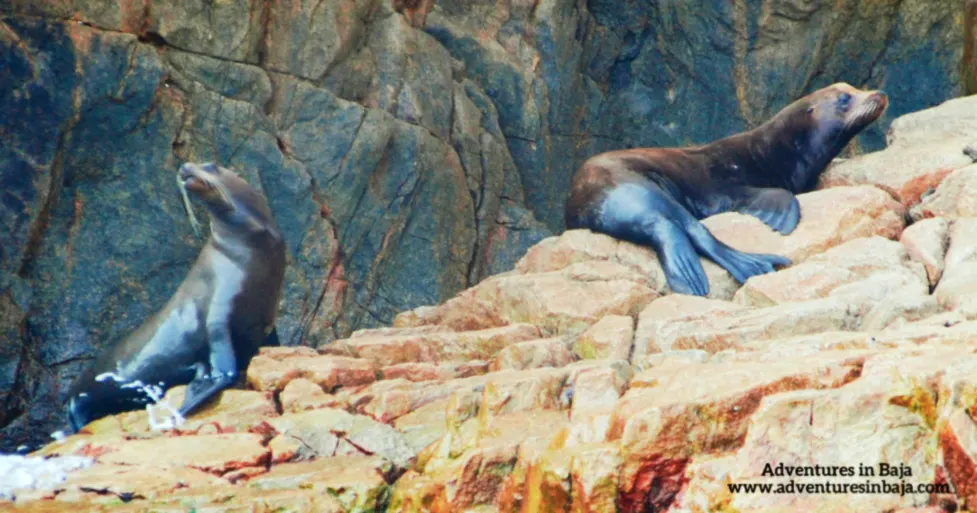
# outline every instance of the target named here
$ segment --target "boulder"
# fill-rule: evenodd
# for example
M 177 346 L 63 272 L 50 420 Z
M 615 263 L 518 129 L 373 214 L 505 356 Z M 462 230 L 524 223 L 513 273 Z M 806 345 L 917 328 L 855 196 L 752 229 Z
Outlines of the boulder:
M 387 479 L 394 475 L 391 463 L 377 456 L 345 456 L 305 462 L 290 463 L 276 466 L 269 472 L 251 480 L 246 485 L 248 489 L 263 496 L 278 491 L 294 493 L 298 490 L 311 490 L 318 496 L 332 496 L 341 506 L 341 511 L 372 511 L 389 491 Z
M 696 323 L 717 322 L 749 309 L 741 305 L 726 301 L 715 300 L 686 295 L 670 295 L 652 302 L 640 313 L 635 334 L 633 361 L 637 362 L 651 354 L 671 350 L 671 344 L 664 341 L 669 337 L 685 334 L 687 325 Z
M 455 508 L 464 509 L 498 502 L 504 505 L 517 490 L 521 491 L 524 480 L 518 463 L 526 460 L 526 454 L 534 454 L 549 445 L 567 423 L 565 414 L 553 411 L 535 411 L 520 415 L 498 415 L 485 420 L 471 419 L 466 426 L 471 437 L 462 443 L 448 434 L 431 448 L 431 456 L 424 468 L 423 479 L 408 479 L 403 486 L 398 481 L 390 507 L 419 502 L 422 498 L 426 504 L 439 503 Z
M 441 365 L 425 362 L 406 362 L 383 367 L 380 372 L 385 380 L 403 379 L 414 382 L 429 381 L 442 381 L 455 377 L 456 373 L 453 365 Z
M 635 376 L 628 391 L 616 405 L 611 427 L 611 438 L 621 441 L 622 447 L 634 463 L 660 454 L 670 458 L 687 458 L 694 454 L 737 447 L 743 440 L 753 412 L 765 396 L 790 390 L 838 388 L 859 377 L 867 353 L 858 351 L 832 351 L 789 360 L 762 362 L 737 362 L 677 365 L 650 369 Z M 683 377 L 695 375 L 696 379 L 690 387 Z M 722 425 L 724 429 L 714 430 L 713 425 Z
M 97 490 L 110 501 L 116 502 L 137 496 L 148 500 L 165 499 L 175 492 L 186 489 L 215 495 L 231 488 L 230 483 L 202 470 L 183 467 L 173 467 L 169 468 L 152 465 L 136 465 L 100 464 L 78 472 L 71 474 L 67 480 L 56 487 L 50 494 L 52 498 L 56 498 L 61 508 L 72 507 L 69 503 L 92 501 L 90 490 Z
M 931 143 L 922 148 L 918 146 L 891 146 L 883 151 L 861 155 L 835 163 L 822 176 L 819 184 L 823 187 L 870 185 L 878 187 L 890 194 L 906 209 L 916 206 L 945 180 L 951 173 L 972 163 L 971 159 L 963 153 L 964 140 L 958 139 Z
M 250 467 L 263 467 L 267 465 L 271 455 L 269 450 L 263 446 L 263 438 L 259 435 L 247 433 L 163 437 L 146 440 L 126 440 L 110 445 L 90 446 L 85 450 L 89 454 L 96 454 L 95 458 L 98 463 L 104 464 L 155 467 L 159 468 L 178 467 L 187 467 L 218 475 Z
M 366 416 L 351 414 L 345 411 L 331 408 L 321 408 L 309 411 L 285 415 L 269 420 L 268 424 L 278 436 L 283 436 L 299 441 L 303 449 L 298 455 L 307 458 L 322 458 L 334 455 L 338 451 L 348 454 L 354 449 L 362 454 L 379 456 L 402 468 L 407 467 L 416 454 L 408 445 L 402 434 L 390 426 L 376 421 Z
M 940 280 L 934 291 L 934 295 L 943 306 L 949 309 L 959 311 L 968 318 L 974 318 L 977 314 L 977 301 L 974 297 L 973 291 L 977 283 L 977 238 L 977 218 L 966 218 L 955 220 L 949 231 L 949 244 L 945 258 L 945 268 Z
M 977 187 L 977 165 L 964 166 L 953 171 L 943 180 L 939 184 L 932 193 L 927 196 L 917 205 L 910 210 L 911 217 L 916 221 L 928 218 L 941 217 L 951 219 L 977 217 L 977 202 L 972 198 Z
M 574 356 L 569 350 L 565 341 L 561 338 L 551 338 L 517 343 L 509 346 L 502 350 L 490 364 L 489 370 L 493 371 L 510 369 L 515 370 L 548 367 L 564 367 L 575 360 Z
M 327 393 L 317 384 L 305 378 L 298 378 L 290 381 L 279 394 L 279 401 L 284 413 L 296 413 L 302 411 L 324 407 L 337 408 L 342 408 L 346 405 L 341 399 Z
M 585 445 L 607 441 L 613 413 L 618 401 L 628 388 L 633 372 L 622 360 L 616 364 L 582 369 L 571 378 L 568 388 L 571 402 L 570 413 L 571 426 L 565 444 L 569 446 Z
M 674 317 L 666 310 L 660 313 L 650 312 L 639 323 L 635 354 L 636 358 L 647 354 L 667 351 L 700 349 L 710 353 L 716 353 L 721 351 L 742 349 L 749 345 L 785 337 L 834 331 L 856 331 L 860 328 L 863 318 L 875 304 L 872 299 L 858 295 L 831 297 L 759 308 L 752 308 L 726 304 L 705 304 L 699 301 L 697 306 L 706 309 L 715 307 L 716 313 L 692 313 L 688 315 L 680 314 Z
M 630 358 L 633 344 L 635 323 L 633 318 L 628 316 L 608 316 L 603 318 L 584 332 L 574 341 L 572 349 L 575 355 L 582 359 L 597 359 L 626 360 Z
M 952 222 L 947 218 L 938 217 L 919 221 L 909 226 L 902 234 L 900 241 L 906 248 L 910 256 L 914 261 L 922 263 L 926 270 L 930 287 L 934 288 L 939 282 L 945 269 L 945 257 L 949 242 L 949 230 Z
M 875 187 L 864 185 L 848 187 L 839 187 L 820 190 L 797 196 L 801 207 L 801 220 L 796 229 L 788 236 L 783 236 L 773 231 L 756 218 L 738 213 L 725 213 L 706 219 L 704 223 L 716 237 L 732 247 L 746 252 L 779 254 L 790 258 L 795 265 L 812 256 L 854 239 L 865 237 L 878 236 L 890 239 L 898 239 L 905 226 L 904 216 L 905 208 L 883 191 Z
M 349 352 L 379 365 L 386 366 L 414 362 L 438 363 L 486 359 L 490 359 L 507 346 L 540 337 L 540 330 L 530 323 L 518 323 L 494 328 L 479 329 L 471 331 L 440 331 L 409 335 L 383 335 L 375 336 L 365 335 L 336 342 L 340 346 L 345 346 Z
M 632 315 L 657 296 L 646 277 L 621 264 L 597 261 L 574 264 L 557 271 L 529 274 L 506 274 L 490 278 L 467 290 L 438 307 L 432 321 L 459 331 L 483 329 L 521 323 L 535 324 L 544 336 L 573 335 L 581 333 L 607 315 Z
M 801 263 L 777 272 L 753 277 L 735 294 L 734 302 L 748 306 L 759 307 L 855 294 L 867 296 L 879 302 L 910 296 L 924 296 L 929 294 L 929 282 L 923 266 L 912 260 L 905 246 L 895 241 L 877 236 L 855 239 L 811 257 Z
M 762 476 L 766 464 L 775 462 L 790 466 L 831 465 L 852 467 L 857 474 L 850 477 L 831 477 L 831 483 L 859 483 L 903 480 L 915 484 L 936 483 L 936 463 L 930 455 L 938 448 L 937 426 L 943 425 L 941 409 L 937 403 L 941 376 L 948 372 L 972 376 L 976 360 L 954 351 L 917 351 L 891 352 L 869 359 L 859 380 L 841 388 L 810 391 L 798 391 L 768 396 L 761 402 L 729 478 L 732 482 L 784 484 L 784 477 Z M 728 498 L 730 506 L 743 511 L 795 511 L 799 509 L 823 511 L 849 511 L 856 503 L 858 510 L 877 511 L 911 507 L 920 504 L 920 496 L 912 494 L 789 494 L 783 497 L 773 494 L 741 494 Z M 884 477 L 887 470 L 898 469 L 900 477 Z M 813 478 L 805 482 L 820 482 L 825 478 Z M 875 436 L 879 432 L 890 433 L 885 437 Z
M 296 355 L 290 347 L 281 352 L 274 348 L 269 348 L 254 358 L 248 368 L 247 377 L 249 385 L 259 390 L 281 391 L 292 379 L 303 378 L 315 383 L 327 391 L 332 391 L 341 386 L 353 386 L 371 383 L 376 379 L 376 368 L 370 360 L 327 355 L 310 354 Z
M 923 109 L 903 115 L 895 119 L 890 126 L 887 136 L 887 142 L 890 147 L 915 147 L 938 143 L 953 139 L 972 137 L 977 128 L 977 115 L 973 109 L 977 104 L 977 97 L 970 96 L 959 98 L 950 99 L 933 108 Z

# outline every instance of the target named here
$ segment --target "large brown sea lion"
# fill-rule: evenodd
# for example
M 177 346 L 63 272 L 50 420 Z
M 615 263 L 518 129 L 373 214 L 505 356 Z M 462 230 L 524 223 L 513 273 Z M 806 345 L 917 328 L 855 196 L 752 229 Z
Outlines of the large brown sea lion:
M 813 190 L 821 173 L 855 135 L 881 116 L 889 104 L 885 93 L 878 91 L 864 91 L 839 82 L 795 101 L 759 127 L 702 146 L 681 148 L 640 148 L 602 153 L 587 160 L 573 177 L 566 207 L 566 228 L 585 228 L 654 248 L 660 259 L 670 288 L 675 292 L 705 296 L 710 287 L 699 260 L 700 253 L 726 269 L 739 283 L 791 262 L 782 256 L 738 252 L 718 240 L 698 220 L 721 212 L 734 211 L 755 216 L 782 234 L 790 234 L 799 222 L 800 210 L 795 194 Z
M 141 408 L 152 400 L 145 391 L 147 386 L 162 391 L 182 383 L 189 385 L 179 413 L 186 415 L 235 382 L 240 371 L 244 370 L 261 345 L 278 345 L 274 324 L 286 266 L 284 243 L 263 195 L 231 171 L 211 163 L 201 165 L 188 163 L 181 166 L 180 175 L 184 189 L 202 201 L 211 219 L 211 235 L 185 279 L 164 307 L 123 340 L 107 348 L 75 382 L 68 405 L 69 420 L 76 431 L 93 420 L 116 413 Z

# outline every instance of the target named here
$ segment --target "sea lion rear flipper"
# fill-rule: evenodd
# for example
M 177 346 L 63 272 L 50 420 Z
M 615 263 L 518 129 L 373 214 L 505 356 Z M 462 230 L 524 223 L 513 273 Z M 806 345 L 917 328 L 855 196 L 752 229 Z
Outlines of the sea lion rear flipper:
M 790 234 L 796 227 L 800 219 L 800 207 L 796 196 L 787 190 L 778 188 L 759 188 L 745 187 L 738 191 L 738 206 L 735 211 L 756 217 L 775 230 L 785 235 Z
M 750 277 L 775 271 L 777 267 L 789 266 L 792 262 L 787 258 L 779 255 L 769 254 L 758 254 L 742 252 L 728 246 L 713 236 L 704 225 L 697 220 L 690 220 L 686 226 L 686 230 L 695 248 L 726 270 L 740 283 L 745 283 Z
M 788 258 L 773 254 L 760 254 L 741 252 L 732 248 L 726 247 L 719 252 L 722 259 L 715 261 L 729 272 L 741 284 L 746 282 L 750 277 L 773 272 L 779 267 L 789 266 L 792 262 Z
M 709 293 L 709 283 L 695 248 L 681 223 L 686 222 L 696 222 L 695 218 L 656 184 L 648 182 L 643 184 L 623 184 L 611 191 L 604 200 L 599 215 L 594 218 L 592 228 L 615 237 L 654 248 L 664 271 L 669 287 L 676 293 L 704 296 Z
M 670 222 L 663 222 L 658 229 L 654 230 L 652 242 L 661 261 L 662 267 L 670 288 L 677 293 L 702 296 L 706 296 L 709 291 L 709 281 L 701 264 L 699 255 L 683 229 Z

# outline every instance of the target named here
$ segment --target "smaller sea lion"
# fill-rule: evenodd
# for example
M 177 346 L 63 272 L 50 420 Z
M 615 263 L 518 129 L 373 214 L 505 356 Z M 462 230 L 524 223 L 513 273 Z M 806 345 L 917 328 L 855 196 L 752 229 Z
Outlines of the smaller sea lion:
M 800 220 L 800 208 L 795 194 L 813 190 L 821 173 L 855 135 L 879 118 L 888 106 L 888 98 L 882 91 L 863 91 L 844 83 L 836 83 L 795 101 L 759 127 L 698 147 L 674 148 L 641 148 L 608 152 L 589 158 L 572 178 L 566 209 L 567 229 L 584 228 L 654 248 L 662 264 L 668 283 L 673 292 L 706 296 L 710 287 L 699 259 L 699 253 L 717 263 L 742 284 L 752 276 L 773 271 L 776 266 L 790 265 L 790 261 L 783 256 L 745 253 L 733 249 L 716 239 L 698 220 L 723 212 L 735 211 L 754 216 L 784 235 L 792 232 Z
M 187 276 L 164 307 L 123 340 L 107 348 L 74 383 L 68 404 L 68 417 L 75 432 L 97 418 L 143 407 L 152 400 L 145 391 L 154 389 L 159 393 L 177 385 L 188 384 L 187 392 L 178 413 L 185 416 L 234 383 L 261 345 L 279 345 L 274 325 L 286 265 L 285 244 L 271 214 L 264 196 L 231 171 L 212 163 L 202 164 L 187 163 L 180 167 L 179 175 L 184 189 L 203 202 L 211 220 L 211 235 Z

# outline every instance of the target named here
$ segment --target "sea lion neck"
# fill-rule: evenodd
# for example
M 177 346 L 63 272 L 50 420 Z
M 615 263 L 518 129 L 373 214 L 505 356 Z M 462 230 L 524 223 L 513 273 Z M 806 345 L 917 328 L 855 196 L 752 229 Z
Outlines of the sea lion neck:
M 795 193 L 812 188 L 820 174 L 837 151 L 829 139 L 830 134 L 824 133 L 805 113 L 801 105 L 781 112 L 773 118 L 750 131 L 734 135 L 717 142 L 720 147 L 735 153 L 735 158 L 741 165 L 748 164 L 754 171 L 748 175 L 748 185 L 760 187 L 779 187 Z
M 221 184 L 228 192 L 229 202 L 207 202 L 206 206 L 211 222 L 212 235 L 224 244 L 240 244 L 259 247 L 270 247 L 281 242 L 281 236 L 264 199 L 251 188 L 235 187 L 227 187 L 228 184 Z
M 217 216 L 211 215 L 211 237 L 217 246 L 226 249 L 229 253 L 245 255 L 254 248 L 273 248 L 283 243 L 280 234 L 276 228 L 268 223 L 253 217 L 229 223 Z

